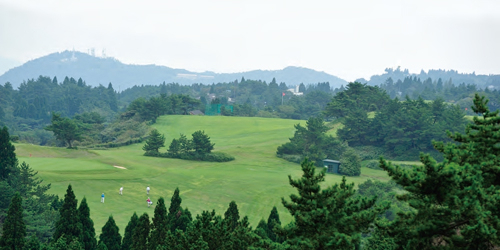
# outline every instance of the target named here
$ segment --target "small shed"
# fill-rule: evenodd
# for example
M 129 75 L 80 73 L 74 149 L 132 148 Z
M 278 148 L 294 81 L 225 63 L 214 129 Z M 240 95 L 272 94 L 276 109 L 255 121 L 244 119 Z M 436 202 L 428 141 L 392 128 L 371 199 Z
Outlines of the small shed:
M 323 162 L 326 169 L 327 174 L 328 173 L 339 173 L 340 163 L 341 165 L 340 161 L 332 160 L 328 159 L 324 159 Z

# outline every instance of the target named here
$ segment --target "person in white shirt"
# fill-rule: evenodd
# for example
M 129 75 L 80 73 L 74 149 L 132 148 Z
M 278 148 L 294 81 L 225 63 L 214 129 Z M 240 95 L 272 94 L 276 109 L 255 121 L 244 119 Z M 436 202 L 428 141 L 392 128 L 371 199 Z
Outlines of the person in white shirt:
M 119 190 L 119 194 L 122 195 L 123 187 L 123 185 Z
M 149 195 L 150 187 L 148 185 L 146 189 L 147 191 L 148 196 Z

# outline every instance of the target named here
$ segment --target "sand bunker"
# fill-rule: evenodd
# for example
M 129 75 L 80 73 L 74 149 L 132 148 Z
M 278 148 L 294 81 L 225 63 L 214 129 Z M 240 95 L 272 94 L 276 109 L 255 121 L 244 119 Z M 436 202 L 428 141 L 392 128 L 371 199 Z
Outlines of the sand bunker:
M 113 167 L 121 169 L 127 169 L 125 167 L 119 166 L 113 166 Z

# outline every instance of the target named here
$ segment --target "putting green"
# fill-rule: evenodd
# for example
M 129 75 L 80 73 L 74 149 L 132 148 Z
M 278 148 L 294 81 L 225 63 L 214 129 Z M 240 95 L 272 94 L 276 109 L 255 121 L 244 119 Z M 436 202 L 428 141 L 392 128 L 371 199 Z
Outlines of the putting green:
M 215 144 L 215 151 L 221 151 L 233 155 L 237 160 L 224 163 L 201 162 L 143 156 L 142 143 L 106 150 L 71 150 L 60 148 L 33 146 L 28 144 L 15 144 L 19 162 L 25 161 L 38 172 L 38 176 L 46 183 L 52 183 L 52 188 L 48 191 L 63 197 L 68 184 L 72 185 L 78 200 L 86 197 L 90 208 L 96 231 L 100 232 L 109 215 L 113 215 L 122 234 L 127 223 L 134 212 L 140 215 L 145 212 L 153 217 L 154 207 L 148 208 L 146 202 L 146 185 L 151 187 L 150 198 L 155 204 L 159 197 L 165 197 L 167 208 L 170 204 L 170 199 L 176 187 L 180 189 L 183 207 L 189 209 L 194 216 L 205 210 L 215 209 L 216 213 L 223 215 L 231 201 L 236 201 L 241 217 L 248 216 L 252 226 L 256 227 L 260 219 L 267 219 L 273 206 L 277 206 L 282 223 L 288 223 L 292 218 L 281 203 L 282 196 L 289 200 L 289 195 L 296 191 L 288 183 L 288 174 L 297 179 L 301 174 L 300 165 L 288 162 L 276 157 L 275 153 L 278 146 L 288 141 L 295 131 L 293 125 L 299 123 L 305 126 L 305 121 L 264 118 L 210 116 L 161 116 L 153 126 L 165 135 L 167 148 L 173 138 L 178 138 L 180 133 L 186 134 L 189 139 L 195 130 L 204 130 Z M 388 180 L 387 175 L 382 171 L 363 168 L 361 177 L 348 177 L 348 182 L 360 183 L 369 178 Z M 342 177 L 338 175 L 327 174 L 325 186 L 339 182 Z M 105 193 L 105 204 L 100 203 L 100 194 Z M 124 188 L 122 197 L 117 193 L 122 185 Z M 127 169 L 121 169 L 113 166 L 120 166 Z M 166 147 L 159 150 L 166 151 Z

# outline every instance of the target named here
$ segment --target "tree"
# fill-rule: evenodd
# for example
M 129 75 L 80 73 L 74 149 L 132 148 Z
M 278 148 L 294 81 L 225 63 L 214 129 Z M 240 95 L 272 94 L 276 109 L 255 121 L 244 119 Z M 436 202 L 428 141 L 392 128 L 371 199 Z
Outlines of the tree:
M 163 197 L 160 197 L 155 208 L 153 219 L 152 217 L 151 232 L 150 237 L 148 243 L 148 249 L 157 249 L 157 247 L 165 244 L 165 242 L 168 230 L 167 223 L 167 212 L 164 201 Z
M 37 235 L 32 235 L 29 240 L 25 245 L 23 249 L 24 250 L 40 250 L 40 246 L 41 247 L 39 239 L 35 236 Z
M 275 228 L 278 227 L 278 229 L 281 225 L 281 223 L 277 209 L 274 205 L 268 218 L 266 232 L 267 230 L 267 235 L 272 241 L 281 243 L 279 237 L 277 236 L 275 232 Z
M 227 224 L 228 225 L 228 229 L 232 231 L 235 230 L 238 225 L 238 222 L 240 218 L 238 209 L 236 204 L 235 201 L 231 201 L 227 210 L 224 215 L 224 220 Z
M 160 147 L 164 147 L 165 138 L 164 135 L 160 134 L 157 129 L 153 129 L 150 134 L 148 139 L 147 139 L 146 143 L 143 147 L 143 150 L 147 152 L 146 153 L 150 152 L 159 153 L 159 149 Z
M 340 167 L 339 172 L 344 175 L 351 176 L 359 176 L 361 173 L 361 160 L 360 158 L 354 149 L 350 148 L 349 147 L 342 155 L 340 159 L 341 164 Z
M 105 225 L 103 226 L 102 231 L 102 232 L 99 237 L 99 244 L 104 243 L 109 250 L 120 250 L 121 248 L 121 242 L 122 238 L 120 234 L 119 233 L 119 229 L 115 222 L 113 218 L 113 216 L 109 216 L 109 218 Z
M 8 212 L 3 225 L 3 230 L 2 234 L 0 238 L 0 245 L 1 249 L 22 250 L 25 244 L 26 228 L 25 224 L 23 220 L 23 216 L 22 199 L 19 193 L 16 193 L 12 199 Z
M 188 225 L 192 220 L 191 214 L 188 209 L 183 209 L 181 206 L 182 199 L 179 194 L 180 192 L 177 187 L 172 197 L 168 212 L 167 218 L 167 222 L 169 230 L 173 233 L 177 229 L 185 231 Z
M 380 160 L 381 166 L 397 184 L 401 185 L 406 192 L 397 197 L 401 200 L 407 202 L 413 209 L 409 212 L 400 214 L 390 225 L 379 225 L 379 229 L 386 235 L 393 238 L 396 245 L 403 247 L 410 246 L 416 249 L 493 249 L 500 244 L 500 210 L 497 203 L 500 198 L 500 151 L 499 144 L 500 122 L 499 111 L 491 112 L 487 106 L 488 101 L 476 94 L 474 100 L 473 111 L 479 115 L 473 118 L 473 123 L 469 124 L 465 130 L 465 134 L 447 132 L 453 143 L 433 142 L 434 147 L 443 154 L 444 158 L 443 162 L 438 162 L 427 154 L 421 154 L 421 161 L 424 166 L 415 166 L 410 169 L 405 169 L 387 162 L 383 159 Z
M 82 200 L 78 209 L 78 212 L 79 220 L 82 226 L 82 236 L 80 240 L 85 250 L 94 250 L 97 246 L 97 241 L 95 237 L 95 233 L 94 224 L 91 218 L 90 217 L 90 210 L 86 201 L 86 200 L 85 196 Z
M 7 127 L 4 126 L 0 131 L 0 181 L 8 178 L 9 174 L 17 165 L 17 160 L 15 152 L 15 146 L 10 142 L 10 138 Z
M 195 152 L 196 153 L 201 155 L 209 153 L 214 149 L 215 144 L 210 142 L 210 137 L 204 133 L 204 131 L 197 130 L 199 131 L 195 131 L 192 135 L 192 145 Z
M 62 206 L 59 211 L 60 215 L 59 219 L 56 223 L 56 227 L 53 236 L 54 241 L 56 241 L 64 235 L 67 245 L 74 239 L 78 240 L 81 236 L 82 232 L 82 227 L 79 220 L 79 215 L 77 209 L 77 200 L 73 191 L 71 185 L 68 185 L 67 191 L 65 195 L 64 202 Z
M 72 142 L 76 140 L 81 140 L 81 131 L 78 126 L 76 122 L 66 117 L 61 117 L 61 115 L 57 113 L 52 113 L 51 125 L 45 127 L 45 130 L 53 132 L 57 139 L 65 142 L 68 146 L 68 148 L 72 148 Z
M 108 250 L 108 249 L 104 243 L 102 242 L 100 242 L 97 248 L 97 250 Z
M 132 245 L 132 239 L 134 230 L 138 223 L 138 217 L 136 213 L 134 211 L 134 213 L 126 227 L 125 230 L 124 236 L 122 242 L 122 250 L 130 250 Z
M 132 240 L 133 238 L 131 249 L 138 250 L 147 250 L 148 248 L 148 239 L 150 231 L 150 224 L 149 217 L 147 213 L 144 213 L 143 215 L 139 217 L 138 223 L 134 230 Z
M 363 197 L 355 196 L 354 183 L 350 184 L 346 184 L 345 176 L 340 184 L 336 184 L 323 190 L 321 188 L 320 183 L 324 181 L 325 172 L 324 170 L 316 176 L 315 172 L 316 166 L 306 158 L 301 165 L 303 173 L 302 177 L 297 180 L 293 180 L 289 175 L 289 181 L 291 186 L 297 189 L 298 195 L 294 194 L 290 195 L 291 201 L 287 201 L 282 197 L 282 203 L 289 211 L 295 220 L 288 228 L 282 229 L 287 239 L 285 243 L 301 249 L 352 249 L 359 245 L 361 237 L 360 233 L 366 231 L 378 215 L 388 208 L 374 206 L 376 198 L 368 199 Z

